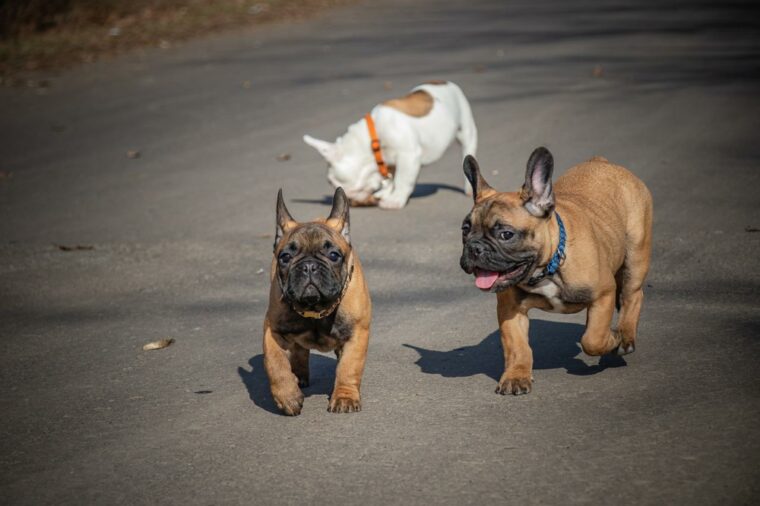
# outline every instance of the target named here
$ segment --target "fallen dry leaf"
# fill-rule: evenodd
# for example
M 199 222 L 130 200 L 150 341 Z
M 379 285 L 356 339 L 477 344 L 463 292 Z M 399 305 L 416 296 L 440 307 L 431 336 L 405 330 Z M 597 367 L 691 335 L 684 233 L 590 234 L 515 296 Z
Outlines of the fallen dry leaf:
M 592 73 L 593 77 L 594 77 L 598 78 L 603 76 L 604 72 L 603 67 L 600 65 L 596 65 L 593 69 Z
M 140 157 L 141 155 L 140 150 L 130 149 L 126 151 L 126 156 L 130 159 L 136 159 Z
M 9 171 L 0 171 L 0 180 L 5 180 L 14 178 L 13 177 L 13 172 Z
M 167 347 L 174 343 L 175 340 L 172 338 L 164 339 L 148 343 L 143 346 L 143 350 L 145 351 L 162 349 Z
M 385 81 L 383 85 L 383 88 L 386 90 L 391 90 L 393 87 L 393 83 L 390 81 Z
M 243 80 L 242 87 L 245 89 L 250 89 L 252 85 L 251 82 L 252 81 L 246 80 L 244 82 Z
M 287 161 L 291 159 L 291 155 L 288 153 L 281 153 L 275 158 L 279 161 Z

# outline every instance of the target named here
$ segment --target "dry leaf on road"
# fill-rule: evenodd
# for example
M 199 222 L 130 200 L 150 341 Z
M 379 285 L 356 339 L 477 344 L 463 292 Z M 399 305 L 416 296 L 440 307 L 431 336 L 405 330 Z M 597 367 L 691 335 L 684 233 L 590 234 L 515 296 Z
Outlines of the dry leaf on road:
M 143 346 L 143 350 L 145 351 L 162 349 L 167 347 L 176 341 L 172 338 L 169 339 L 164 339 L 148 343 Z

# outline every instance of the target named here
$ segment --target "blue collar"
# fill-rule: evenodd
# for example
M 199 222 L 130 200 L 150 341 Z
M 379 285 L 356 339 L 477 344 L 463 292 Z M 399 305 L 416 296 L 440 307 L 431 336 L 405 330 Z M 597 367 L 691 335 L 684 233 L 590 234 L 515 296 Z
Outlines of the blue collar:
M 557 272 L 562 261 L 565 257 L 566 231 L 562 220 L 559 214 L 555 210 L 555 214 L 559 228 L 559 244 L 554 254 L 546 266 L 537 276 L 533 277 L 528 280 L 528 285 L 532 286 L 538 283 L 542 279 L 548 276 L 554 275 Z

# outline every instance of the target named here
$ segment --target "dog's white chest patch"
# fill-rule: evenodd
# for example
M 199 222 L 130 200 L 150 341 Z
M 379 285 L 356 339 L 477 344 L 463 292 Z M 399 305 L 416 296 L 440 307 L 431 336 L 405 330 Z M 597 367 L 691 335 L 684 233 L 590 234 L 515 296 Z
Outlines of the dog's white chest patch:
M 528 286 L 520 287 L 526 292 L 544 297 L 552 307 L 552 311 L 557 312 L 562 312 L 565 308 L 564 304 L 560 296 L 560 287 L 551 279 L 542 279 L 540 282 L 533 286 Z

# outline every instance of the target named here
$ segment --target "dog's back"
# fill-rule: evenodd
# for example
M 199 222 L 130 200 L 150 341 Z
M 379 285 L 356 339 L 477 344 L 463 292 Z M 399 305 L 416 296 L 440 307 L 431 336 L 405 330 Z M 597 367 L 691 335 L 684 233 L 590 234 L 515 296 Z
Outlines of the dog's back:
M 596 244 L 608 250 L 605 256 L 611 263 L 610 268 L 617 279 L 618 299 L 623 285 L 641 285 L 648 271 L 651 253 L 653 207 L 651 194 L 645 184 L 635 175 L 623 167 L 613 164 L 603 157 L 595 157 L 570 169 L 556 181 L 554 188 L 558 206 L 574 216 L 574 223 L 585 224 L 582 230 L 576 230 L 573 235 L 578 239 L 590 239 L 589 244 Z M 637 291 L 641 286 L 629 287 Z

